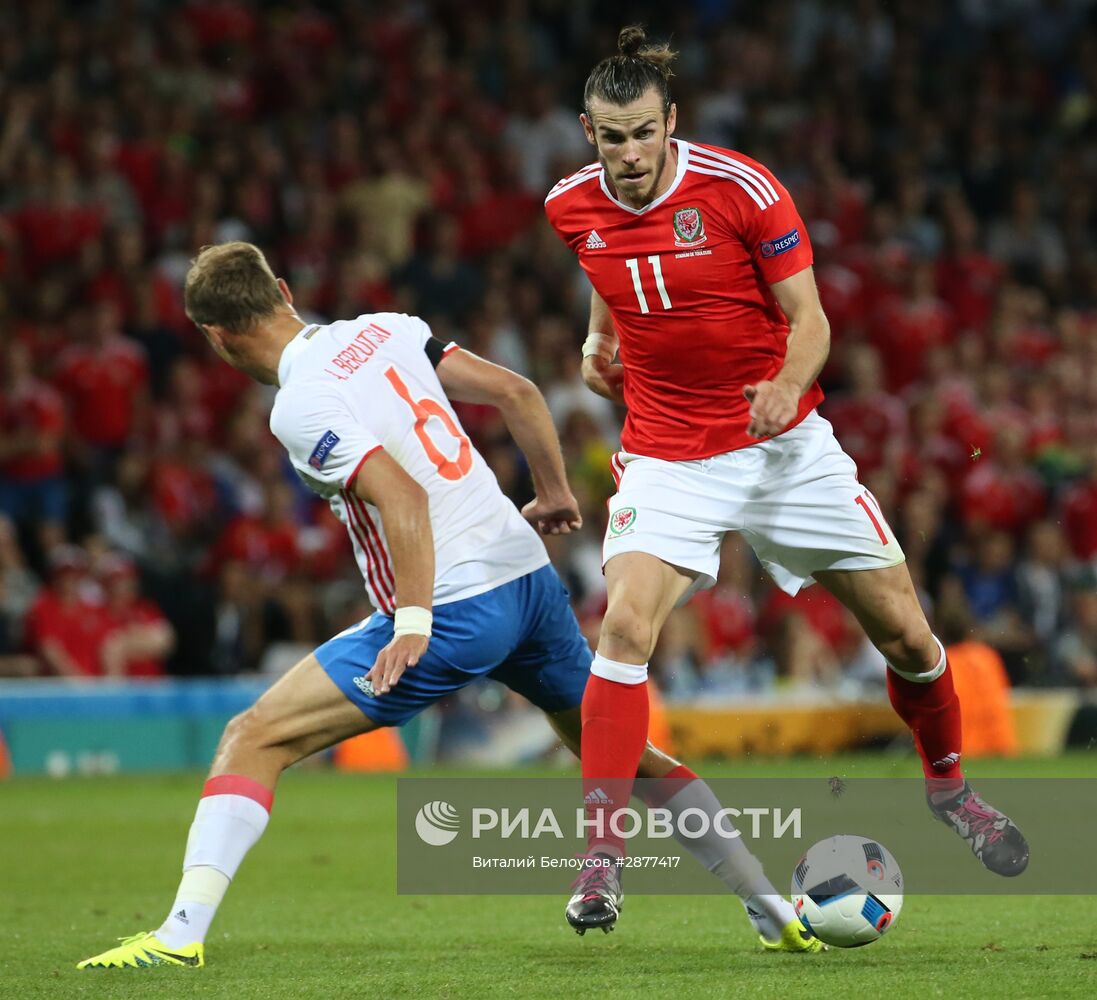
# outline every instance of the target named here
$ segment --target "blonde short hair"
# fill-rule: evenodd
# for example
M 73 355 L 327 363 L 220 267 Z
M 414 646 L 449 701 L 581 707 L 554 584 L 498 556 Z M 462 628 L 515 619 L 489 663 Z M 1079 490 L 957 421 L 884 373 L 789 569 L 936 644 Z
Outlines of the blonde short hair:
M 184 293 L 185 311 L 194 323 L 204 326 L 218 326 L 231 333 L 245 333 L 253 329 L 260 320 L 273 314 L 285 301 L 274 274 L 262 252 L 252 244 L 240 241 L 203 247 L 192 263 L 186 276 Z

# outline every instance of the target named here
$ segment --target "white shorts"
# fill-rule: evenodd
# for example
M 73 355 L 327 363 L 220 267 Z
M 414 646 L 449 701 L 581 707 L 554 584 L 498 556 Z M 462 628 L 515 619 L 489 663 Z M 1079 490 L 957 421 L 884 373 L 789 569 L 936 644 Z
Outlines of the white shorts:
M 794 596 L 818 571 L 886 568 L 904 562 L 905 556 L 873 495 L 857 480 L 856 464 L 839 446 L 830 423 L 813 411 L 797 426 L 774 439 L 702 460 L 671 461 L 619 452 L 612 461 L 619 491 L 609 502 L 609 522 L 603 546 L 603 565 L 624 552 L 643 552 L 698 575 L 685 597 L 715 584 L 723 535 L 731 530 L 741 533 L 781 589 Z

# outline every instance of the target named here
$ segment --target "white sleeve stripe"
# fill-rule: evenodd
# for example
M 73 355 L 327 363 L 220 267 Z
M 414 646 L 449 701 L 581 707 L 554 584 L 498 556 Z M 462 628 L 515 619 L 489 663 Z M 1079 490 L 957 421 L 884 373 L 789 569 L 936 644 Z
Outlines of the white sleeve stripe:
M 704 156 L 713 160 L 735 168 L 751 177 L 772 197 L 773 201 L 779 200 L 779 196 L 770 181 L 765 175 L 741 161 L 722 153 L 719 153 L 709 149 L 700 149 L 694 146 L 690 152 Z
M 361 552 L 365 565 L 363 576 L 371 597 L 378 609 L 387 614 L 392 613 L 386 603 L 386 597 L 377 581 L 380 577 L 379 569 L 375 569 L 373 551 L 359 524 L 351 500 L 351 494 L 347 491 L 341 491 L 347 515 L 347 526 L 357 550 Z
M 569 191 L 573 188 L 580 186 L 584 182 L 592 179 L 597 175 L 591 175 L 590 177 L 584 178 L 580 181 L 562 188 L 556 189 L 549 193 L 545 200 L 546 204 L 555 198 Z
M 358 499 L 362 513 L 375 541 L 381 557 L 383 570 L 388 579 L 390 591 L 393 596 L 393 603 L 395 607 L 395 580 L 386 543 L 379 528 L 374 523 L 364 502 Z
M 351 498 L 359 514 L 360 519 L 366 529 L 367 536 L 375 547 L 377 551 L 380 574 L 383 583 L 387 588 L 390 602 L 395 608 L 395 581 L 388 554 L 380 531 L 374 523 L 363 500 L 352 492 Z
M 715 176 L 732 181 L 740 186 L 754 201 L 760 210 L 765 211 L 769 206 L 751 186 L 742 178 L 727 172 L 704 168 L 691 161 L 687 169 L 711 176 Z
M 553 190 L 580 178 L 586 175 L 601 169 L 601 163 L 595 163 L 589 164 L 567 177 L 563 178 L 554 185 Z
M 364 576 L 371 598 L 378 609 L 387 612 L 386 604 L 381 587 L 378 582 L 380 575 L 379 568 L 375 567 L 375 559 L 373 551 L 358 520 L 350 499 L 350 491 L 345 491 L 343 495 L 347 516 L 347 525 L 355 544 L 355 548 L 360 552 L 365 564 Z
M 728 175 L 733 175 L 750 184 L 756 190 L 767 205 L 774 204 L 780 199 L 775 195 L 771 197 L 769 191 L 760 185 L 744 172 L 736 168 L 715 160 L 704 157 L 696 157 L 691 160 L 691 164 L 696 163 Z
M 580 175 L 576 175 L 561 182 L 554 187 L 549 193 L 545 200 L 547 202 L 573 188 L 593 179 L 599 175 L 599 169 Z

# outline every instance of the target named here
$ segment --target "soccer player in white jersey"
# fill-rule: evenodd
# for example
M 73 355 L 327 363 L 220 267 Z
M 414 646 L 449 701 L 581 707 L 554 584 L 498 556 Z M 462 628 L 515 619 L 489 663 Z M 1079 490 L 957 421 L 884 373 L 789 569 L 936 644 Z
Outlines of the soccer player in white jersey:
M 266 827 L 278 778 L 286 766 L 342 740 L 384 726 L 402 724 L 438 699 L 482 677 L 492 677 L 519 692 L 544 711 L 564 742 L 578 754 L 581 724 L 580 707 L 592 657 L 542 542 L 505 496 L 465 434 L 447 398 L 496 405 L 529 463 L 537 495 L 521 512 L 545 534 L 567 533 L 581 526 L 549 412 L 538 390 L 523 377 L 435 339 L 421 319 L 399 314 L 366 315 L 325 326 L 305 324 L 292 308 L 292 296 L 256 247 L 239 242 L 204 248 L 187 274 L 186 309 L 221 358 L 259 381 L 279 386 L 270 422 L 298 474 L 330 503 L 347 528 L 376 614 L 318 647 L 225 728 L 187 840 L 181 885 L 162 925 L 78 964 L 80 968 L 202 966 L 206 932 L 233 876 Z M 682 839 L 683 846 L 739 896 L 764 943 L 776 950 L 812 953 L 822 945 L 803 929 L 739 837 L 729 837 L 725 834 Z M 646 801 L 678 816 L 686 811 L 707 813 L 714 832 L 721 806 L 707 785 L 684 766 L 649 746 L 639 763 L 638 776 L 670 780 L 649 783 Z

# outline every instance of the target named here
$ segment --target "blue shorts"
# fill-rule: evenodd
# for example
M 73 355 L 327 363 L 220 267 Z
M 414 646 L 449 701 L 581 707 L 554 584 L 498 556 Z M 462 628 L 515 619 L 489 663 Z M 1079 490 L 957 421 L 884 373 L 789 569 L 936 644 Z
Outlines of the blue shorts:
M 407 670 L 388 694 L 372 695 L 364 679 L 381 649 L 392 640 L 394 627 L 393 618 L 377 613 L 318 647 L 314 654 L 336 685 L 367 717 L 382 726 L 402 725 L 434 702 L 485 676 L 503 683 L 546 712 L 554 713 L 580 705 L 593 656 L 571 609 L 567 592 L 552 566 L 548 565 L 486 593 L 433 608 L 432 637 L 425 655 L 416 666 Z

